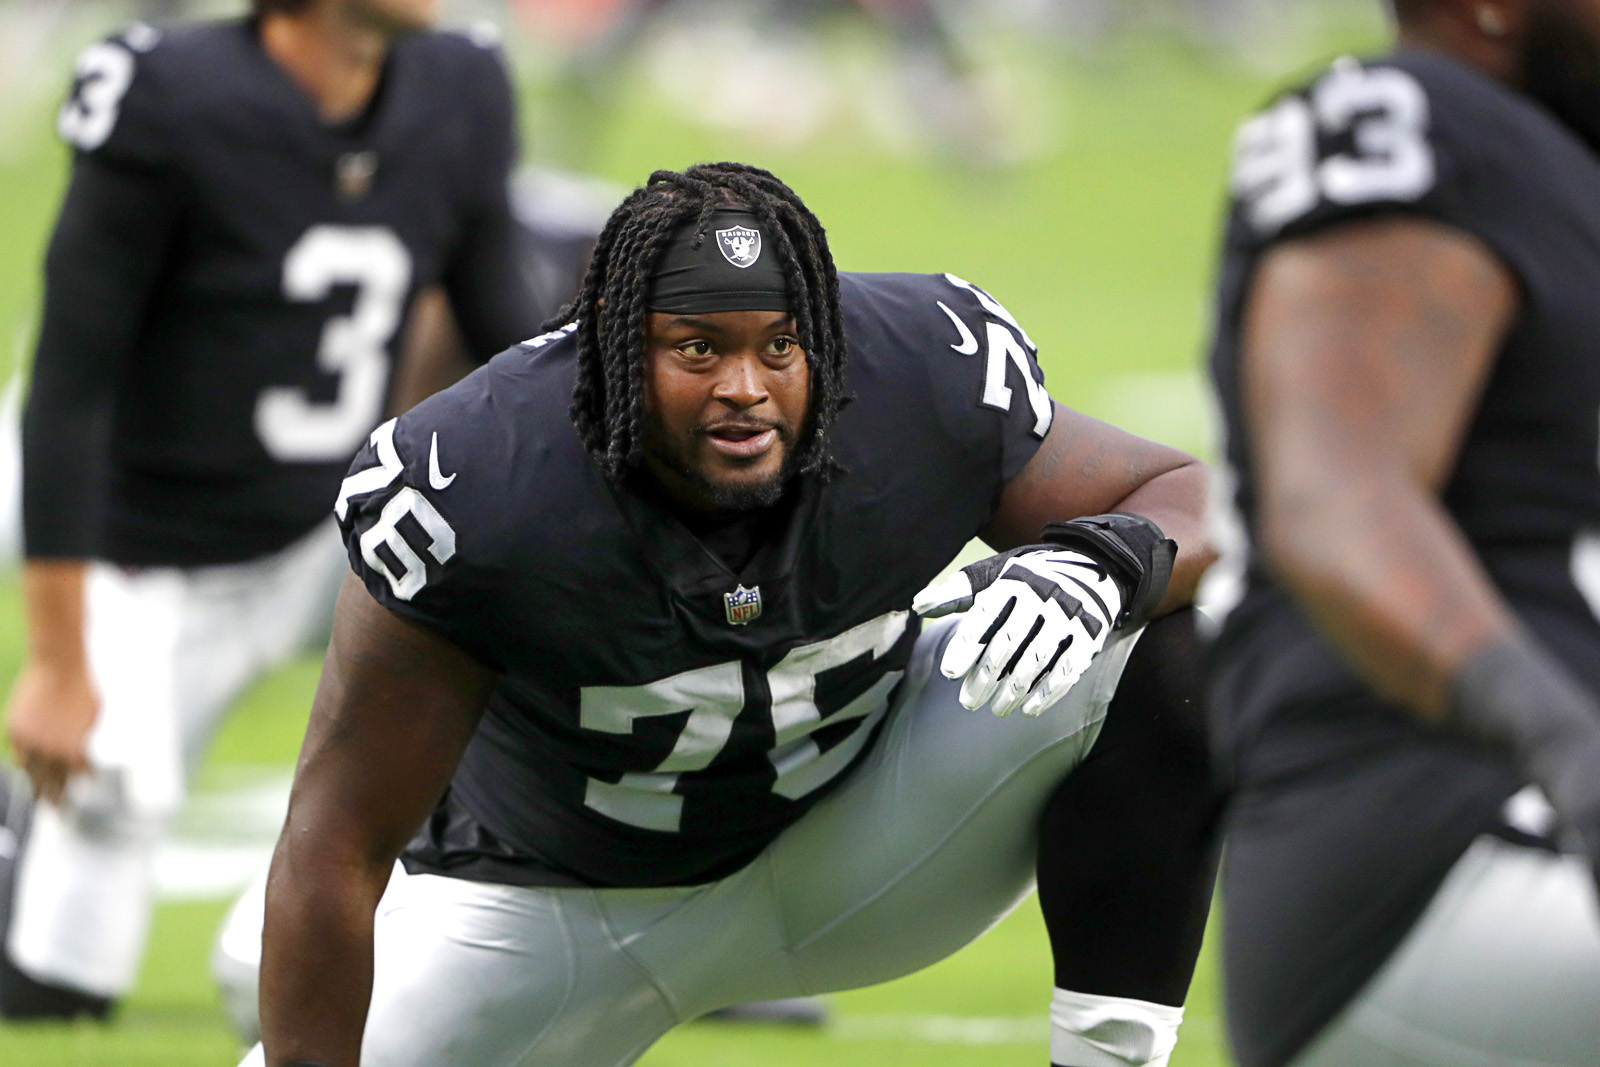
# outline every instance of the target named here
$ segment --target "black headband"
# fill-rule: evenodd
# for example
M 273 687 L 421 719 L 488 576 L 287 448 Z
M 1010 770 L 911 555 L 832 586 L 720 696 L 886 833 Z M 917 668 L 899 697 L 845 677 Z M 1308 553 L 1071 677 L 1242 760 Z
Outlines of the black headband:
M 691 218 L 672 235 L 652 274 L 647 302 L 650 310 L 684 314 L 750 310 L 790 311 L 791 303 L 785 275 L 761 223 L 753 213 L 741 208 L 716 208 L 703 230 Z

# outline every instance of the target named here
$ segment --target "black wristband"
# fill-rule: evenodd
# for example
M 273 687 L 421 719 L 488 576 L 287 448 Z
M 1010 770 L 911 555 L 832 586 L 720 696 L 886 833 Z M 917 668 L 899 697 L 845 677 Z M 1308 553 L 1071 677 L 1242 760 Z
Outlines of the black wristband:
M 1130 513 L 1110 513 L 1047 524 L 1040 533 L 1041 541 L 1061 547 L 1084 551 L 1103 564 L 1122 590 L 1124 609 L 1114 624 L 1119 628 L 1135 627 L 1145 623 L 1165 594 L 1176 553 L 1176 543 L 1167 538 L 1155 522 L 1143 516 Z
M 1578 832 L 1591 856 L 1600 845 L 1600 702 L 1562 663 L 1534 641 L 1514 636 L 1478 652 L 1452 678 L 1446 724 L 1457 732 L 1510 752 L 1521 775 L 1541 788 L 1567 827 Z
M 284 1067 L 327 1067 L 327 1065 L 317 1061 L 299 1060 L 294 1061 L 290 1061 L 282 1066 Z

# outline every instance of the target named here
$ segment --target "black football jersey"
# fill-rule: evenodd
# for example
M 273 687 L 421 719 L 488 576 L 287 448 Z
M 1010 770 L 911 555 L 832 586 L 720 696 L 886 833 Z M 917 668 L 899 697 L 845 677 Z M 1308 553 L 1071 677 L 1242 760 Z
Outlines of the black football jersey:
M 577 365 L 570 330 L 557 331 L 503 353 L 467 379 L 377 430 L 350 470 L 336 505 L 356 572 L 376 599 L 504 673 L 442 805 L 407 855 L 408 864 L 490 881 L 635 886 L 693 883 L 720 876 L 743 864 L 828 790 L 860 756 L 884 716 L 919 629 L 910 601 L 991 518 L 1003 486 L 1035 453 L 1053 417 L 1030 340 L 990 296 L 951 276 L 842 274 L 850 400 L 832 430 L 832 449 L 844 473 L 795 479 L 751 557 L 735 571 L 687 529 L 644 484 L 608 484 L 583 448 L 567 414 Z
M 522 291 L 507 184 L 516 153 L 511 86 L 493 41 L 443 31 L 414 34 L 393 45 L 370 107 L 347 124 L 324 124 L 309 98 L 265 52 L 253 21 L 245 19 L 158 30 L 139 24 L 82 54 L 57 130 L 75 152 L 74 179 L 48 262 L 45 323 L 36 364 L 36 412 L 30 412 L 28 546 L 29 555 L 93 555 L 127 564 L 201 564 L 245 559 L 278 549 L 323 519 L 350 461 L 384 413 L 392 364 L 413 297 L 421 286 L 446 284 L 469 340 L 485 357 L 535 330 L 537 309 Z M 106 291 L 105 265 L 86 226 L 109 232 L 151 224 L 136 204 L 91 225 L 72 213 L 99 188 L 102 198 L 137 188 L 163 220 L 143 236 L 150 273 L 143 292 Z M 59 458 L 74 443 L 48 437 L 98 379 L 115 379 L 104 457 Z M 50 495 L 89 477 L 77 467 L 105 463 L 105 503 L 64 504 Z M 82 327 L 97 316 L 126 317 L 131 326 L 108 325 L 110 352 Z M 467 279 L 486 268 L 484 250 L 504 256 L 499 282 Z
M 1256 512 L 1251 443 L 1241 410 L 1238 373 L 1243 305 L 1260 257 L 1273 243 L 1358 218 L 1405 213 L 1433 219 L 1476 237 L 1510 269 L 1521 287 L 1521 309 L 1501 348 L 1442 499 L 1511 607 L 1582 678 L 1600 692 L 1600 545 L 1592 531 L 1600 524 L 1600 210 L 1600 158 L 1536 102 L 1444 57 L 1402 52 L 1376 61 L 1341 60 L 1305 88 L 1286 94 L 1242 126 L 1236 139 L 1232 206 L 1226 232 L 1211 369 L 1227 428 L 1221 540 L 1224 558 L 1208 580 L 1216 590 L 1238 581 L 1215 651 L 1227 700 L 1223 742 L 1238 750 L 1272 716 L 1300 702 L 1336 699 L 1363 691 L 1360 681 L 1261 566 L 1254 550 Z

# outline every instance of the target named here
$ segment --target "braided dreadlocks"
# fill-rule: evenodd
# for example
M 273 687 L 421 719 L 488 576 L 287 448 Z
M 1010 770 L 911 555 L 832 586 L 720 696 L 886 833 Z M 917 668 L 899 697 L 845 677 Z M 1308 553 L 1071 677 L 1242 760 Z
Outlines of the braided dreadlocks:
M 577 297 L 545 329 L 577 322 L 578 369 L 570 413 L 581 440 L 609 479 L 618 480 L 641 461 L 644 422 L 643 371 L 650 280 L 657 261 L 675 230 L 692 219 L 703 230 L 717 207 L 742 207 L 753 213 L 772 236 L 783 269 L 799 337 L 809 367 L 811 398 L 809 415 L 795 452 L 796 471 L 829 473 L 833 468 L 826 435 L 841 404 L 846 354 L 838 283 L 823 227 L 795 193 L 771 173 L 753 166 L 726 162 L 694 165 L 682 173 L 659 170 L 623 201 L 605 224 Z

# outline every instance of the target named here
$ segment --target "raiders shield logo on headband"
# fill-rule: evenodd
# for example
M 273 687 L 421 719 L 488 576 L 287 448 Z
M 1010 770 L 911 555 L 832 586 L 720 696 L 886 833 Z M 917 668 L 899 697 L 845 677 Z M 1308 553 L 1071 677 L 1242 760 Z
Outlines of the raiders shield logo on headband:
M 742 226 L 716 230 L 718 246 L 725 259 L 735 267 L 743 269 L 751 267 L 758 261 L 762 248 L 760 231 Z

